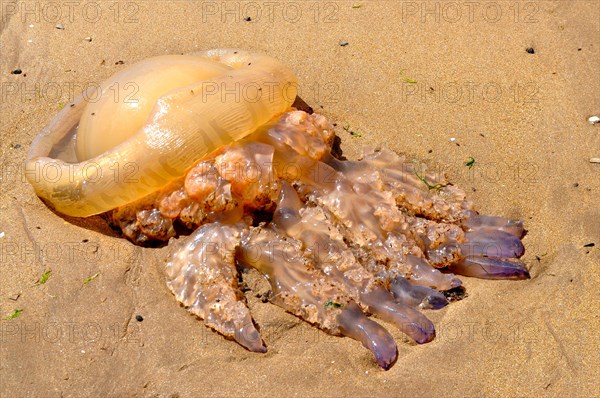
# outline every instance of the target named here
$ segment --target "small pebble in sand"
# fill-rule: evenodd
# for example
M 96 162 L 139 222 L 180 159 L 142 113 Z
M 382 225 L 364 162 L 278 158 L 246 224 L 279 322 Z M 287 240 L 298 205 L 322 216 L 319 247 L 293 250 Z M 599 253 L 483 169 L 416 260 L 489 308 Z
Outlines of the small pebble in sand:
M 450 142 L 454 142 L 457 140 L 455 139 L 457 138 L 453 137 L 449 139 Z
M 596 116 L 591 116 L 588 120 L 589 123 L 593 125 L 594 124 L 600 123 L 600 117 Z
M 141 322 L 145 319 L 140 315 L 136 315 L 135 319 L 139 322 Z
M 85 37 L 84 40 L 90 42 L 92 41 L 92 38 L 90 37 Z
M 5 236 L 5 232 L 0 232 L 0 238 L 3 238 Z
M 251 17 L 247 16 L 249 17 L 245 17 L 244 19 L 247 23 L 248 22 L 252 21 Z
M 592 163 L 600 164 L 600 158 L 590 158 L 589 162 Z
M 340 41 L 339 44 L 340 46 L 344 47 L 348 45 L 349 43 L 346 41 Z
M 57 28 L 55 29 L 63 30 L 65 29 L 63 24 L 61 23 L 57 23 L 55 27 Z
M 16 69 L 12 71 L 11 74 L 15 74 L 17 75 L 22 73 L 22 70 L 20 69 Z
M 531 47 L 530 47 L 526 49 L 526 52 L 530 54 L 534 54 L 535 52 L 535 50 Z

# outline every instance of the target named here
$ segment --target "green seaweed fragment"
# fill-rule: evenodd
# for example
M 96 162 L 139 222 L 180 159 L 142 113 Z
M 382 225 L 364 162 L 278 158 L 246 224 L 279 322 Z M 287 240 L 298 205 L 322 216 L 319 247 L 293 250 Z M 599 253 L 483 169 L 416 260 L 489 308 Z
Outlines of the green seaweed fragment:
M 342 306 L 342 304 L 335 302 L 331 300 L 327 300 L 325 304 L 324 305 L 325 308 L 341 308 Z
M 93 275 L 85 279 L 83 282 L 84 285 L 87 284 L 98 277 L 101 274 L 98 272 Z
M 417 162 L 413 162 L 413 165 L 415 174 L 419 180 L 425 184 L 428 190 L 434 190 L 439 193 L 440 192 L 442 188 L 447 187 L 448 183 L 443 184 L 441 183 L 432 184 L 428 182 L 425 176 L 417 171 L 418 166 Z
M 43 273 L 40 277 L 38 281 L 38 284 L 45 284 L 48 280 L 52 272 L 51 270 L 47 270 L 47 271 Z
M 359 138 L 362 137 L 362 133 L 358 130 L 356 130 L 350 129 L 350 125 L 349 124 L 345 124 L 347 125 L 343 126 L 343 129 L 347 132 L 353 137 Z
M 1 319 L 4 320 L 8 320 L 16 318 L 23 312 L 23 309 L 15 309 L 13 313 L 13 314 L 10 315 L 3 318 Z
M 403 80 L 404 82 L 412 84 L 416 84 L 417 82 L 417 81 L 408 77 L 404 75 L 404 71 L 402 69 L 399 74 L 400 74 L 400 76 Z
M 466 166 L 470 169 L 475 165 L 475 159 L 473 157 L 469 157 L 469 159 L 463 164 Z

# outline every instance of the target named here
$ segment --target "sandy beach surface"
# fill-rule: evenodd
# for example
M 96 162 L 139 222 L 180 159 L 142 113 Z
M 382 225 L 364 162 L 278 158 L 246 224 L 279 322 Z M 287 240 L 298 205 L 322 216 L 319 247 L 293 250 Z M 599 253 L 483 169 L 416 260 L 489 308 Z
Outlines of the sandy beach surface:
M 109 397 L 280 396 L 525 396 L 600 396 L 600 344 L 599 272 L 600 257 L 600 165 L 589 161 L 600 156 L 600 124 L 588 124 L 588 117 L 600 114 L 600 4 L 596 1 L 352 1 L 96 1 L 2 1 L 0 48 L 0 317 L 0 396 L 5 397 L 105 396 Z M 96 84 L 130 64 L 150 56 L 184 53 L 219 47 L 235 47 L 265 52 L 291 66 L 299 78 L 302 99 L 337 124 L 345 155 L 355 159 L 364 145 L 384 146 L 446 171 L 452 182 L 466 190 L 480 212 L 525 220 L 525 261 L 533 277 L 526 281 L 488 281 L 462 277 L 469 296 L 438 311 L 425 311 L 436 326 L 437 339 L 420 347 L 390 325 L 386 325 L 398 343 L 399 359 L 391 371 L 380 370 L 369 352 L 354 340 L 330 336 L 248 292 L 248 301 L 270 351 L 257 355 L 211 331 L 178 304 L 165 285 L 164 266 L 170 248 L 139 248 L 118 236 L 98 217 L 79 219 L 60 217 L 43 204 L 23 176 L 22 165 L 32 140 L 54 115 L 89 84 Z M 476 161 L 472 170 L 463 165 L 471 156 Z

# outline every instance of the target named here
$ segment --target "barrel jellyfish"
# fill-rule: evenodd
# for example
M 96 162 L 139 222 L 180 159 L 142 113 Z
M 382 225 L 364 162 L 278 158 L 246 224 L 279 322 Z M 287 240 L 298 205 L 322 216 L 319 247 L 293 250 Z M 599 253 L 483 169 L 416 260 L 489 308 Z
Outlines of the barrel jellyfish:
M 333 128 L 324 116 L 297 108 L 297 80 L 290 68 L 268 56 L 242 50 L 219 49 L 190 54 L 153 57 L 129 66 L 102 83 L 96 97 L 87 92 L 65 107 L 33 141 L 26 163 L 26 176 L 38 195 L 59 213 L 80 218 L 100 214 L 127 239 L 140 246 L 172 241 L 173 254 L 166 264 L 166 282 L 176 299 L 211 328 L 255 353 L 268 350 L 248 307 L 241 283 L 247 269 L 256 268 L 271 285 L 267 300 L 328 333 L 355 339 L 370 351 L 381 368 L 388 370 L 397 359 L 397 343 L 376 318 L 394 325 L 420 345 L 435 338 L 435 327 L 421 310 L 440 309 L 448 304 L 448 292 L 460 289 L 462 282 L 456 275 L 493 279 L 529 279 L 528 269 L 518 259 L 524 254 L 522 222 L 502 217 L 479 215 L 462 190 L 448 182 L 445 177 L 386 149 L 367 149 L 358 161 L 340 157 Z M 134 84 L 138 95 L 131 101 L 114 101 L 109 91 L 114 84 Z M 132 165 L 132 172 L 115 175 L 114 165 Z M 47 179 L 41 171 L 52 167 L 59 178 Z

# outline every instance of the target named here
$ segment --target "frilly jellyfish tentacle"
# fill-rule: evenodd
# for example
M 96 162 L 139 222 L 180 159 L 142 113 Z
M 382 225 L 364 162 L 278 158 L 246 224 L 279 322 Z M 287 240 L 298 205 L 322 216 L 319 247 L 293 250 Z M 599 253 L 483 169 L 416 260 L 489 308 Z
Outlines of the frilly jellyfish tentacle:
M 238 274 L 235 264 L 235 254 L 240 238 L 241 225 L 227 225 L 213 223 L 200 227 L 179 249 L 166 266 L 167 284 L 177 299 L 192 313 L 203 319 L 205 324 L 226 336 L 235 340 L 250 351 L 257 352 L 266 352 L 266 348 L 247 308 L 243 294 L 237 286 Z
M 490 229 L 480 229 L 465 234 L 465 243 L 461 245 L 461 251 L 465 257 L 474 256 L 483 256 L 497 258 L 520 258 L 524 253 L 524 247 L 519 237 L 499 229 L 494 230 Z
M 461 275 L 485 279 L 509 279 L 518 280 L 529 279 L 530 275 L 528 270 L 520 261 L 516 260 L 503 259 L 490 257 L 474 256 L 470 256 L 448 267 L 450 271 Z
M 399 276 L 392 281 L 390 289 L 398 301 L 399 301 L 413 307 L 421 307 L 425 309 L 439 309 L 445 307 L 448 303 L 446 297 L 441 293 L 436 290 L 423 286 L 413 285 L 403 277 Z
M 354 303 L 350 303 L 347 307 L 343 309 L 337 317 L 337 320 L 342 334 L 353 339 L 361 342 L 363 346 L 373 353 L 380 367 L 387 371 L 394 364 L 397 358 L 397 347 L 393 338 L 386 329 L 374 321 L 365 316 L 358 306 Z
M 480 215 L 473 211 L 467 211 L 465 215 L 465 219 L 462 225 L 467 231 L 475 231 L 487 229 L 490 230 L 500 230 L 511 234 L 521 239 L 525 235 L 526 231 L 523 226 L 523 222 L 519 220 L 512 220 L 504 217 Z
M 424 315 L 417 310 L 394 299 L 391 293 L 380 287 L 379 287 L 361 295 L 361 300 L 364 304 L 368 305 L 369 311 L 376 315 L 380 318 L 393 324 L 400 330 L 418 343 L 423 344 L 432 341 L 435 336 L 435 329 L 431 321 Z

